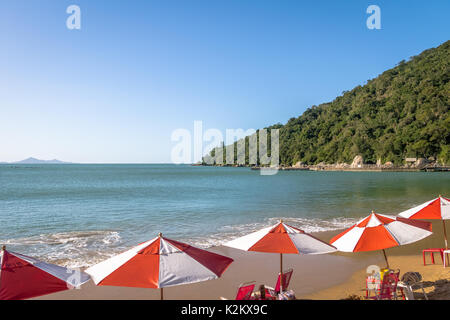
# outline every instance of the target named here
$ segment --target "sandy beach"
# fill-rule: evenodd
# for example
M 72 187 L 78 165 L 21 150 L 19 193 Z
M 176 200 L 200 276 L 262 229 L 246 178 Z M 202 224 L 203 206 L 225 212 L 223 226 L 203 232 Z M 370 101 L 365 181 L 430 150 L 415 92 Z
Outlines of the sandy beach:
M 294 268 L 294 273 L 289 287 L 295 292 L 297 299 L 345 299 L 351 296 L 362 298 L 364 295 L 366 268 L 371 265 L 385 266 L 385 261 L 380 251 L 357 253 L 337 253 L 314 256 L 284 255 L 283 264 L 285 268 Z M 279 256 L 275 254 L 245 252 L 225 247 L 216 247 L 209 250 L 231 257 L 235 260 L 220 279 L 193 284 L 164 288 L 165 299 L 177 300 L 184 299 L 214 300 L 222 297 L 233 299 L 240 283 L 251 281 L 256 281 L 257 286 L 263 284 L 274 287 L 279 269 Z M 450 299 L 450 267 L 444 269 L 440 257 L 435 256 L 435 265 L 422 266 L 422 249 L 432 247 L 443 247 L 442 221 L 433 221 L 433 235 L 421 241 L 405 246 L 387 249 L 390 265 L 394 269 L 400 269 L 401 275 L 408 271 L 416 271 L 422 274 L 425 287 L 430 299 Z M 35 298 L 40 299 L 74 300 L 83 299 L 95 300 L 110 299 L 159 299 L 159 290 L 153 289 L 95 286 L 91 280 L 80 289 L 61 292 Z M 338 231 L 318 233 L 314 235 L 325 241 L 329 241 Z M 418 299 L 423 298 L 420 290 L 415 292 Z M 430 259 L 427 255 L 427 262 L 430 263 Z

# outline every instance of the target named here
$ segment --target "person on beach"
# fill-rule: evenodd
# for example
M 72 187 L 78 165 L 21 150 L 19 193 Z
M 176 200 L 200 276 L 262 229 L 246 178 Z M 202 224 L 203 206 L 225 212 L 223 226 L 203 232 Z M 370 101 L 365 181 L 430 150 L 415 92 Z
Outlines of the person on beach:
M 264 285 L 262 285 L 264 284 L 260 285 L 259 290 L 259 300 L 266 300 L 266 290 Z

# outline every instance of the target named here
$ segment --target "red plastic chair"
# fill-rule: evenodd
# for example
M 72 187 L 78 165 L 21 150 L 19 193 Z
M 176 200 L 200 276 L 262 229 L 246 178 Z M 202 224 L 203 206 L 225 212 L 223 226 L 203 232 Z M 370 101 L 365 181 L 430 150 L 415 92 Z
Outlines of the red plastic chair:
M 397 299 L 397 283 L 398 285 L 400 271 L 398 269 L 397 272 L 388 272 L 390 273 L 384 275 L 383 278 L 382 282 L 381 282 L 379 291 L 377 292 L 375 296 L 371 297 L 369 297 L 370 299 L 383 300 L 387 299 L 388 300 Z
M 441 257 L 441 259 L 444 263 L 444 256 L 443 251 L 444 253 L 445 248 L 428 248 L 430 249 L 425 249 L 422 251 L 423 257 L 423 261 L 424 267 L 426 264 L 426 253 L 430 253 L 431 257 L 431 260 L 432 264 L 435 264 L 434 253 L 439 253 Z
M 279 273 L 277 281 L 275 288 L 275 290 L 278 294 L 281 290 L 280 281 L 281 277 L 283 281 L 283 291 L 286 291 L 288 287 L 293 273 L 293 269 L 288 269 L 283 272 L 282 277 Z
M 251 281 L 253 282 L 244 283 L 239 286 L 235 300 L 251 300 L 253 291 L 254 291 L 255 285 L 255 281 Z
M 284 271 L 283 270 L 283 274 L 278 274 L 277 282 L 276 283 L 275 288 L 266 287 L 266 296 L 276 298 L 276 296 L 280 293 L 281 289 L 280 282 L 282 278 L 283 284 L 283 291 L 287 290 L 293 273 L 293 269 L 289 269 Z

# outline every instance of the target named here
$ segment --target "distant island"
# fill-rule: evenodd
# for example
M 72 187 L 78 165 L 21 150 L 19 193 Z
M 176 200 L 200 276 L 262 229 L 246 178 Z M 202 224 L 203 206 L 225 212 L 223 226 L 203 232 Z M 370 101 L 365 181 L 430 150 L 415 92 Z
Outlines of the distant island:
M 275 124 L 265 129 L 279 129 L 280 145 L 280 167 L 303 169 L 307 167 L 331 169 L 361 168 L 423 168 L 427 166 L 450 166 L 450 158 L 450 40 L 437 47 L 426 50 L 406 61 L 400 61 L 397 66 L 384 72 L 376 78 L 345 92 L 333 101 L 309 108 L 297 118 L 292 118 L 285 124 Z M 237 164 L 237 141 L 234 145 L 222 146 L 225 150 L 214 149 L 204 158 L 201 164 L 226 163 L 225 158 L 229 148 L 233 148 Z M 247 147 L 245 153 L 245 166 L 249 166 L 249 136 L 240 141 Z M 223 160 L 216 159 L 216 150 L 218 155 L 223 154 Z M 256 167 L 261 163 L 258 157 Z M 256 136 L 259 142 L 259 130 Z
M 72 162 L 66 162 L 55 159 L 51 160 L 42 160 L 31 157 L 28 158 L 20 161 L 14 162 L 0 162 L 0 164 L 69 164 Z

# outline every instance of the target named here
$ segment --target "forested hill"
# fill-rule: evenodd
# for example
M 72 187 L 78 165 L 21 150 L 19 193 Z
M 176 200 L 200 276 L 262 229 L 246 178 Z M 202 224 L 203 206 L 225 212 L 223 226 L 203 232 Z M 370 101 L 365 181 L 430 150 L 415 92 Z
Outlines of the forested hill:
M 280 164 L 290 166 L 300 161 L 306 164 L 351 162 L 356 155 L 362 155 L 366 163 L 374 163 L 379 159 L 383 162 L 389 161 L 400 165 L 406 157 L 433 157 L 443 163 L 450 163 L 450 117 L 449 113 L 450 97 L 450 40 L 437 47 L 426 50 L 419 55 L 412 57 L 407 61 L 402 61 L 395 67 L 384 72 L 376 78 L 369 81 L 364 85 L 345 92 L 333 101 L 309 108 L 299 118 L 292 118 L 284 125 L 276 125 L 271 127 L 280 128 Z

